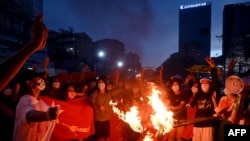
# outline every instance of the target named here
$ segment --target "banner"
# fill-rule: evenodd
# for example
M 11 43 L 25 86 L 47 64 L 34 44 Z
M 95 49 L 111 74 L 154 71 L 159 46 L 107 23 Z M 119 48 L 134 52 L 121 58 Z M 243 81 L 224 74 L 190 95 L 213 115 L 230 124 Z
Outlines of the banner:
M 81 84 L 85 83 L 85 81 L 89 78 L 96 78 L 97 74 L 96 72 L 75 72 L 73 73 L 58 73 L 58 76 L 60 80 L 61 80 L 63 84 L 68 83 L 77 84 Z
M 75 100 L 65 101 L 57 100 L 49 97 L 43 96 L 39 97 L 48 104 L 52 106 L 56 105 L 60 107 L 59 112 L 58 118 L 57 118 L 55 127 L 51 137 L 51 141 L 65 141 L 78 139 L 82 139 L 86 138 L 95 133 L 94 126 L 94 115 L 92 107 L 88 105 L 88 101 L 87 103 L 88 98 L 86 97 L 74 99 Z

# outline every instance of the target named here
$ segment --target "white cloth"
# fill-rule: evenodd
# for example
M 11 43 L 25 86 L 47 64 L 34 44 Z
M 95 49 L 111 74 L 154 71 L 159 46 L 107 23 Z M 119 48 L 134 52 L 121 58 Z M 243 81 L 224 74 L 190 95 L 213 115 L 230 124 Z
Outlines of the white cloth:
M 213 141 L 214 139 L 213 140 L 214 134 L 213 127 L 194 127 L 193 130 L 193 136 L 192 141 Z
M 46 112 L 47 111 L 49 107 L 46 103 L 41 100 L 39 100 L 36 98 L 30 95 L 26 95 L 22 96 L 16 108 L 15 128 L 14 131 L 13 137 L 13 141 L 49 141 L 55 125 L 56 123 L 56 121 L 54 120 L 50 121 L 36 122 L 28 123 L 26 119 L 26 115 L 29 111 L 33 110 L 42 111 Z

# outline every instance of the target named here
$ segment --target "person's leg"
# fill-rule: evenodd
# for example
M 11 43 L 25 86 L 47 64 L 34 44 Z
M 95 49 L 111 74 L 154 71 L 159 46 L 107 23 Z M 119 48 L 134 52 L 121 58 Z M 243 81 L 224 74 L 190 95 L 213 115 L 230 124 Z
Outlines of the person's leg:
M 174 128 L 169 132 L 168 141 L 175 141 L 176 132 L 176 128 Z
M 206 127 L 202 128 L 202 130 L 201 137 L 202 141 L 214 141 L 214 133 L 213 129 L 214 131 L 213 127 Z
M 95 121 L 94 125 L 95 127 L 95 134 L 94 136 L 95 140 L 98 140 L 96 141 L 101 140 L 102 136 L 102 129 L 101 122 L 99 121 Z
M 110 139 L 110 121 L 108 120 L 109 121 L 104 121 L 103 124 L 103 136 L 105 140 L 105 141 L 109 141 Z
M 182 134 L 183 136 L 184 126 L 180 126 L 182 127 L 177 127 L 176 130 L 176 137 L 177 141 L 183 141 Z
M 201 133 L 201 128 L 193 127 L 193 136 L 192 141 L 201 141 L 201 136 L 200 131 Z

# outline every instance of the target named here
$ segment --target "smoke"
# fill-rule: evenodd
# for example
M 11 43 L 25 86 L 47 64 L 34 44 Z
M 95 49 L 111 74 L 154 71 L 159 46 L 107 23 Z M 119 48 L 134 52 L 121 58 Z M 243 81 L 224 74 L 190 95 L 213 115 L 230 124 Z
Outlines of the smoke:
M 139 53 L 143 51 L 143 47 L 140 42 L 148 39 L 150 34 L 152 22 L 154 17 L 151 9 L 150 8 L 150 4 L 145 0 L 127 0 L 123 1 L 111 0 L 83 0 L 85 1 L 79 0 L 68 1 L 69 6 L 71 6 L 73 12 L 75 17 L 79 20 L 79 25 L 84 30 L 80 32 L 86 32 L 93 40 L 93 41 L 106 38 L 117 39 L 125 44 L 127 51 L 131 51 L 141 55 L 143 55 Z

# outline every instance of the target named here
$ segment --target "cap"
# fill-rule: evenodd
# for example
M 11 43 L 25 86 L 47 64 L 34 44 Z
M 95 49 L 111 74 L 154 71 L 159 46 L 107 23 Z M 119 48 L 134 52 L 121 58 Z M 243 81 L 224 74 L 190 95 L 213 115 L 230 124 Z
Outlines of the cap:
M 211 78 L 207 77 L 204 77 L 200 79 L 200 83 L 204 83 L 204 81 L 212 82 Z

